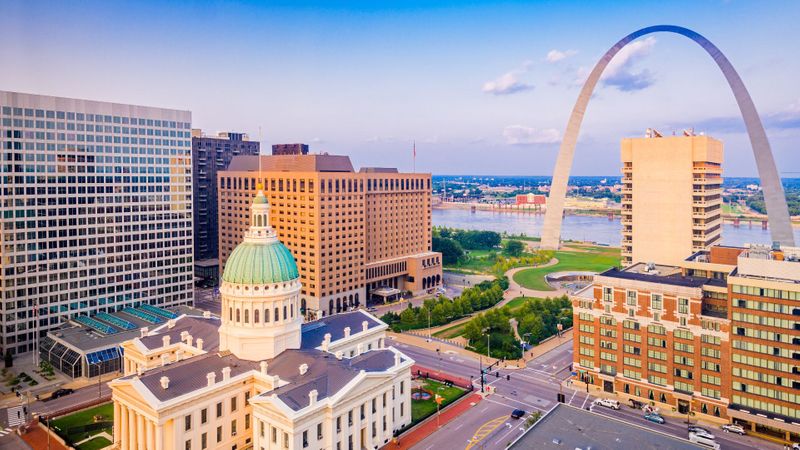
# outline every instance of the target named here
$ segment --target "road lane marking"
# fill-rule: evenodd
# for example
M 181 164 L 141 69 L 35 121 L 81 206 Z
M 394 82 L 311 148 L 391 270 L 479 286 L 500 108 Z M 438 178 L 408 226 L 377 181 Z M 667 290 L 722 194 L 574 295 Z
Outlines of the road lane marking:
M 486 422 L 479 427 L 474 434 L 466 446 L 465 450 L 469 450 L 470 449 L 491 434 L 495 430 L 505 422 L 508 416 L 505 415 Z
M 518 400 L 517 400 L 502 396 L 500 397 L 510 402 L 517 403 L 537 410 L 542 412 L 546 412 L 547 410 L 532 404 Z M 485 400 L 489 402 L 508 407 L 509 406 L 514 406 L 494 400 L 487 397 Z

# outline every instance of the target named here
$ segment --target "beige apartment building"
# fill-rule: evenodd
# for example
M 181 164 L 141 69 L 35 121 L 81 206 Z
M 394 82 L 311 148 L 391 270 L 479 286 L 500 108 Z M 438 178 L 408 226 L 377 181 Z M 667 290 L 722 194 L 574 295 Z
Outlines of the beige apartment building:
M 365 304 L 369 301 L 382 301 L 408 291 L 417 294 L 429 292 L 441 285 L 441 254 L 431 251 L 431 174 L 399 173 L 396 169 L 378 168 L 363 168 L 356 173 L 348 156 L 320 154 L 262 156 L 235 156 L 227 171 L 218 172 L 219 200 L 219 253 L 221 268 L 250 225 L 249 204 L 261 183 L 271 206 L 271 224 L 280 240 L 289 248 L 297 261 L 303 287 L 301 293 L 301 310 L 308 318 L 319 318 Z
M 640 262 L 653 262 L 663 264 L 679 264 L 689 254 L 708 249 L 721 241 L 722 209 L 721 195 L 723 150 L 722 142 L 707 136 L 690 135 L 662 137 L 655 131 L 648 130 L 648 137 L 623 139 L 621 145 L 622 177 L 622 261 L 624 265 Z

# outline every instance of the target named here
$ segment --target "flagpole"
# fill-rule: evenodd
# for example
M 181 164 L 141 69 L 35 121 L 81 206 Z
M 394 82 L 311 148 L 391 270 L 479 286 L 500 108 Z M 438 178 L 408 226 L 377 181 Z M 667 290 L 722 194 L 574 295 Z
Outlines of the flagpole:
M 416 151 L 415 140 L 413 142 L 413 148 L 412 167 L 412 173 L 416 173 L 415 166 L 416 155 Z

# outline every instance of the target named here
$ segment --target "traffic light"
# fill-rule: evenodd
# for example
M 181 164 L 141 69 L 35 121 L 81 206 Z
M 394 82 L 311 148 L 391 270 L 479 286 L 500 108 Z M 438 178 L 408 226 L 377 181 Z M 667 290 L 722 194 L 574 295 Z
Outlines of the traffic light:
M 507 374 L 506 378 L 508 382 L 509 380 L 510 382 L 510 374 Z

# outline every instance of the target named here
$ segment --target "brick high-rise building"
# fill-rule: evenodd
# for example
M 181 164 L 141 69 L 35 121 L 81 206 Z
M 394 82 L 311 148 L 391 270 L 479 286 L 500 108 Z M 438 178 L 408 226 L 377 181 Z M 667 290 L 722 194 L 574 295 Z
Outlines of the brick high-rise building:
M 800 248 L 753 246 L 746 248 L 715 246 L 708 251 L 697 252 L 677 266 L 636 264 L 623 270 L 612 269 L 595 276 L 593 284 L 571 296 L 574 309 L 574 367 L 579 379 L 608 392 L 614 392 L 626 399 L 650 402 L 663 409 L 675 408 L 678 412 L 727 418 L 745 426 L 748 433 L 789 442 L 800 441 L 800 309 Z
M 0 294 L 2 301 L 0 348 L 16 353 L 35 350 L 35 341 L 66 320 L 103 311 L 114 311 L 144 303 L 168 307 L 193 302 L 192 271 L 192 211 L 191 112 L 185 111 L 0 91 L 0 146 L 3 150 L 2 193 L 0 200 Z
M 441 285 L 441 254 L 431 251 L 431 174 L 399 173 L 396 169 L 364 168 L 356 172 L 347 156 L 330 155 L 261 156 L 261 177 L 257 157 L 234 157 L 228 170 L 218 172 L 219 186 L 220 260 L 223 267 L 228 255 L 240 241 L 249 224 L 248 207 L 258 184 L 262 182 L 271 207 L 271 224 L 281 240 L 292 252 L 297 261 L 302 282 L 301 305 L 310 317 L 322 317 L 363 304 L 369 299 L 396 296 L 405 291 L 419 292 L 430 291 Z
M 622 259 L 624 264 L 655 262 L 663 264 L 677 264 L 689 254 L 709 248 L 721 241 L 722 183 L 723 143 L 707 136 L 679 136 L 661 137 L 654 131 L 649 131 L 650 137 L 623 139 L 621 145 L 622 173 Z
M 196 262 L 204 267 L 209 266 L 206 260 L 212 260 L 218 258 L 218 251 L 217 172 L 226 169 L 235 155 L 258 155 L 260 151 L 260 144 L 256 141 L 250 141 L 246 133 L 222 132 L 215 136 L 205 135 L 198 129 L 192 129 L 192 158 L 194 178 L 193 188 L 194 202 L 194 220 L 195 240 L 194 253 Z

